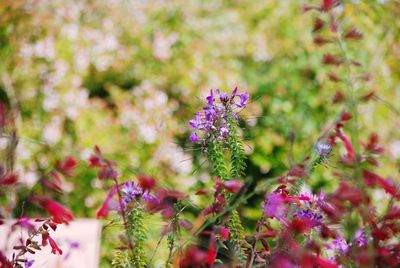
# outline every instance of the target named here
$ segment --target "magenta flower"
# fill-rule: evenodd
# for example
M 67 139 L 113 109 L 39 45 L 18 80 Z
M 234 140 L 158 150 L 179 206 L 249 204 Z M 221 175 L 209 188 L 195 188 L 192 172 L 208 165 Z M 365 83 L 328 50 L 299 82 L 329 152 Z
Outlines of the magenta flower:
M 23 217 L 19 219 L 18 220 L 18 221 L 13 224 L 11 228 L 12 228 L 12 232 L 13 231 L 19 226 L 28 230 L 33 230 L 35 227 L 33 223 L 31 223 L 29 218 L 27 217 Z
M 283 219 L 286 213 L 286 209 L 285 202 L 284 198 L 279 194 L 275 193 L 270 194 L 266 195 L 266 199 L 263 204 L 264 209 L 264 213 L 265 215 L 270 217 L 274 217 L 278 219 Z

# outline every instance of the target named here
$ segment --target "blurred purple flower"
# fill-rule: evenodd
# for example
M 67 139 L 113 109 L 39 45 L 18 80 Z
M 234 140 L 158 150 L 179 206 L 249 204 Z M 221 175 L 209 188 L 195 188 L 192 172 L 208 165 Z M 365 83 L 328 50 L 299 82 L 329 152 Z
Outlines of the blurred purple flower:
M 124 193 L 123 204 L 126 205 L 135 200 L 136 200 L 136 198 L 142 194 L 142 190 L 140 188 L 136 187 L 135 186 L 134 181 L 130 182 L 126 182 L 120 191 Z
M 190 139 L 192 143 L 196 143 L 198 140 L 198 138 L 197 133 L 193 132 L 190 134 Z
M 34 224 L 29 221 L 31 220 L 27 217 L 23 217 L 19 219 L 14 223 L 11 228 L 12 228 L 12 232 L 13 231 L 19 226 L 26 229 L 31 230 L 35 228 Z
M 28 268 L 32 267 L 33 263 L 34 265 L 35 260 L 29 260 L 27 259 L 24 266 L 26 268 Z
M 293 217 L 299 217 L 303 219 L 304 220 L 309 220 L 313 226 L 315 226 L 321 224 L 322 222 L 323 217 L 322 216 L 315 213 L 308 209 L 304 209 L 306 210 L 296 210 L 296 211 L 293 215 Z
M 349 246 L 346 241 L 346 240 L 340 237 L 338 237 L 330 243 L 327 247 L 332 250 L 340 254 L 346 254 L 349 248 Z
M 314 150 L 318 155 L 325 158 L 329 156 L 332 151 L 332 146 L 329 144 L 324 143 L 320 142 L 318 142 L 315 147 Z
M 363 247 L 367 245 L 368 244 L 368 240 L 366 235 L 364 231 L 360 229 L 358 229 L 355 233 L 354 241 L 357 246 L 359 247 Z

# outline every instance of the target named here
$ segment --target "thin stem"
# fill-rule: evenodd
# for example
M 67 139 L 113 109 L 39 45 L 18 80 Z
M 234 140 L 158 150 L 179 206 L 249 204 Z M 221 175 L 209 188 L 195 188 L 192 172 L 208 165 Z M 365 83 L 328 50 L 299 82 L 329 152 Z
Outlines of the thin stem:
M 123 220 L 123 224 L 128 240 L 128 246 L 130 251 L 131 251 L 133 257 L 134 253 L 132 241 L 128 228 L 125 212 L 122 205 L 122 195 L 120 191 L 119 184 L 116 178 L 114 179 L 116 190 L 117 188 L 118 200 L 121 212 L 122 220 Z
M 253 264 L 257 247 L 258 244 L 260 231 L 266 219 L 266 217 L 263 213 L 262 219 L 259 221 L 256 229 L 257 231 L 255 235 L 255 241 L 254 241 L 250 259 L 248 263 L 246 263 L 246 268 L 250 268 L 253 267 Z

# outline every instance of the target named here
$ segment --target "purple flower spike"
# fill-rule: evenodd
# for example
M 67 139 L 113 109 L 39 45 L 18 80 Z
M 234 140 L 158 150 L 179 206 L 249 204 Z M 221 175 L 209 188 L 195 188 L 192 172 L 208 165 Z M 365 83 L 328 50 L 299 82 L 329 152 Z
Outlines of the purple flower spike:
M 209 140 L 221 140 L 225 141 L 229 135 L 230 125 L 227 123 L 233 118 L 236 124 L 238 124 L 238 116 L 234 108 L 241 107 L 239 108 L 244 108 L 249 98 L 249 94 L 245 92 L 241 94 L 237 94 L 237 88 L 235 88 L 231 95 L 220 91 L 219 89 L 215 90 L 210 89 L 210 95 L 206 97 L 207 105 L 203 107 L 203 111 L 197 113 L 194 119 L 190 120 L 189 124 L 193 130 L 190 134 L 190 139 L 194 144 L 200 140 L 204 141 Z M 214 98 L 217 93 L 218 99 Z M 237 96 L 239 100 L 235 99 Z

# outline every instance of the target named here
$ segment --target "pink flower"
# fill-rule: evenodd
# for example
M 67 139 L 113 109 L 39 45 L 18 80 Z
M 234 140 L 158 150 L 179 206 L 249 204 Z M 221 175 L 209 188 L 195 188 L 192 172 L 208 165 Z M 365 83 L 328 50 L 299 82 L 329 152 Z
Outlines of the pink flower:
M 347 153 L 346 159 L 347 158 L 349 160 L 353 160 L 355 156 L 355 152 L 353 147 L 349 139 L 344 135 L 342 131 L 338 131 L 337 136 L 341 139 L 345 146 Z
M 321 10 L 325 12 L 326 12 L 339 5 L 339 0 L 323 0 L 321 6 Z
M 388 193 L 395 197 L 397 194 L 397 190 L 395 186 L 389 181 L 374 173 L 367 170 L 363 170 L 363 174 L 364 180 L 366 185 L 370 187 L 374 187 L 377 185 L 378 185 L 382 188 Z
M 78 161 L 73 157 L 69 156 L 63 161 L 57 161 L 56 165 L 56 169 L 60 172 L 68 176 L 72 176 L 74 175 L 74 171 L 78 164 Z
M 52 215 L 52 220 L 56 223 L 63 223 L 67 224 L 74 219 L 74 217 L 72 213 L 68 210 L 64 208 L 61 204 L 51 199 L 42 197 L 35 196 L 33 199 L 41 206 L 45 209 L 46 209 L 48 213 Z
M 263 205 L 264 207 L 264 214 L 270 217 L 274 217 L 278 219 L 282 219 L 285 215 L 286 213 L 285 200 L 281 195 L 276 193 L 272 193 L 267 195 Z
M 228 240 L 230 236 L 230 232 L 229 229 L 223 226 L 222 225 L 219 229 L 219 234 L 222 240 Z
M 33 223 L 31 223 L 29 218 L 27 217 L 23 217 L 19 219 L 18 220 L 18 221 L 13 224 L 11 228 L 12 228 L 12 232 L 13 231 L 19 226 L 28 230 L 33 230 L 35 227 Z
M 62 255 L 63 252 L 62 251 L 57 245 L 55 241 L 49 236 L 48 239 L 48 241 L 51 247 L 52 248 L 51 253 L 56 255 L 57 253 L 61 255 Z
M 98 210 L 97 214 L 97 218 L 107 218 L 108 215 L 111 208 L 111 203 L 112 199 L 114 196 L 116 192 L 116 188 L 114 185 L 110 190 L 100 209 Z

